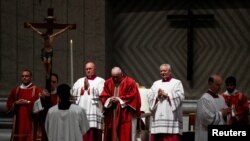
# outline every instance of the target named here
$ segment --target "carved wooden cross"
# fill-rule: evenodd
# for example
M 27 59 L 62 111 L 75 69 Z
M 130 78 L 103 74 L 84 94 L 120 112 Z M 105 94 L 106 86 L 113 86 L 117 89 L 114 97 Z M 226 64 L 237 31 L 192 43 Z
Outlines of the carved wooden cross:
M 53 8 L 48 8 L 48 16 L 44 19 L 48 22 L 46 23 L 30 23 L 36 28 L 43 28 L 53 32 L 53 29 L 62 29 L 68 26 L 68 25 L 72 25 L 72 29 L 76 29 L 76 24 L 62 24 L 54 23 L 55 19 L 56 20 L 53 16 Z M 24 26 L 26 28 L 30 28 L 27 25 L 27 23 L 25 23 Z
M 67 30 L 70 29 L 76 29 L 76 24 L 59 24 L 54 22 L 55 20 L 55 18 L 53 16 L 53 8 L 48 8 L 48 16 L 44 19 L 48 22 L 44 23 L 32 23 L 25 22 L 24 25 L 25 28 L 30 28 L 43 37 L 46 45 L 48 41 L 48 45 L 51 50 L 50 53 L 50 54 L 54 53 L 52 51 L 52 44 L 53 37 L 51 37 L 52 39 L 46 39 L 51 36 L 55 36 L 62 33 Z M 52 56 L 51 54 L 50 63 L 47 65 L 50 65 L 49 69 L 46 68 L 46 87 L 49 92 L 50 90 L 50 77 L 52 70 Z M 43 33 L 38 30 L 39 28 L 46 29 L 47 31 Z M 60 31 L 56 33 L 53 33 L 54 28 L 55 29 L 59 29 Z M 68 28 L 69 27 L 71 28 Z M 57 35 L 54 35 L 55 34 Z
M 198 25 L 197 24 L 197 23 L 206 21 L 207 22 L 206 25 L 209 22 L 214 21 L 214 15 L 209 14 L 205 15 L 198 15 L 200 14 L 195 15 L 191 10 L 188 10 L 188 14 L 186 15 L 168 15 L 167 18 L 169 20 L 173 23 L 171 24 L 178 24 L 182 27 L 183 27 L 183 23 L 185 24 L 184 27 L 187 28 L 187 80 L 192 81 L 193 77 L 193 40 L 194 28 L 197 27 L 202 27 Z

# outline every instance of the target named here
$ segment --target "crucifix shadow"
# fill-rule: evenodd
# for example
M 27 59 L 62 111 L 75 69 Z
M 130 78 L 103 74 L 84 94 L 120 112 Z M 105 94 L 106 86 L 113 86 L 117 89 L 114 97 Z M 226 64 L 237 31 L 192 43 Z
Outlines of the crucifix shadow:
M 192 14 L 194 13 L 190 10 L 188 10 L 186 15 L 167 15 L 167 20 L 170 21 L 170 27 L 177 28 L 187 28 L 187 71 L 186 69 L 187 80 L 188 80 L 191 87 L 193 86 L 193 50 L 194 32 L 194 28 L 202 28 L 214 27 L 215 23 L 214 15 L 210 14 Z

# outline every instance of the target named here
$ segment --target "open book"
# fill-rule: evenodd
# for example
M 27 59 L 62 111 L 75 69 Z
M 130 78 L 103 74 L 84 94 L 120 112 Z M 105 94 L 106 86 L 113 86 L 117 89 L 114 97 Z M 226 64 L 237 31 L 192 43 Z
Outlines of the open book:
M 40 98 L 38 99 L 34 102 L 33 109 L 33 113 L 37 113 L 43 110 L 44 108 L 42 105 Z

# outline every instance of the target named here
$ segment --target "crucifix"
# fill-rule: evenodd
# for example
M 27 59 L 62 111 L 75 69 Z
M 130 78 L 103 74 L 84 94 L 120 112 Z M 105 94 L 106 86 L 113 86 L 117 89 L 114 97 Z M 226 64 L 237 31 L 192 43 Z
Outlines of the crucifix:
M 25 22 L 24 25 L 25 28 L 30 28 L 36 33 L 41 36 L 44 40 L 44 46 L 41 50 L 41 58 L 45 68 L 46 72 L 46 88 L 50 93 L 50 77 L 52 70 L 52 62 L 53 52 L 53 48 L 52 44 L 55 37 L 66 31 L 70 29 L 76 29 L 76 25 L 74 24 L 59 24 L 54 22 L 55 20 L 55 18 L 53 16 L 53 8 L 48 8 L 48 16 L 45 18 L 46 22 L 47 23 L 37 23 Z M 46 32 L 41 32 L 39 29 L 39 28 L 46 29 Z M 53 30 L 55 29 L 59 29 L 60 30 L 54 33 Z
M 193 74 L 193 44 L 194 28 L 197 27 L 197 23 L 206 21 L 206 25 L 209 22 L 214 21 L 214 15 L 208 14 L 204 15 L 196 14 L 198 15 L 194 14 L 193 13 L 191 10 L 188 10 L 188 14 L 186 15 L 168 15 L 167 18 L 169 20 L 173 23 L 175 23 L 181 25 L 185 24 L 184 27 L 187 28 L 187 80 L 191 82 L 192 84 Z

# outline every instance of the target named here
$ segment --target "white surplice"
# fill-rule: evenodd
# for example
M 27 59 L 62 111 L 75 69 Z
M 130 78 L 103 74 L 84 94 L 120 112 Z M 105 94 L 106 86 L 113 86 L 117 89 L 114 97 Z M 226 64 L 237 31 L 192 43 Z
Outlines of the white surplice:
M 86 77 L 84 77 L 79 79 L 74 83 L 73 88 L 73 95 L 77 97 L 76 102 L 76 104 L 85 109 L 89 123 L 90 127 L 93 128 L 102 129 L 103 119 L 102 109 L 102 105 L 99 99 L 99 95 L 100 95 L 103 89 L 104 84 L 105 80 L 104 79 L 100 77 L 96 77 L 94 80 L 88 79 L 89 85 L 89 89 L 84 91 L 83 95 L 81 95 L 82 90 L 84 87 L 84 81 Z
M 150 89 L 149 98 L 149 103 L 150 109 L 152 112 L 151 130 L 151 134 L 165 133 L 174 134 L 182 134 L 183 129 L 182 120 L 183 116 L 182 115 L 182 103 L 184 99 L 184 91 L 183 86 L 180 80 L 179 80 L 172 78 L 171 80 L 167 82 L 162 82 L 164 81 L 160 80 L 155 81 Z M 161 89 L 166 93 L 167 93 L 170 99 L 171 100 L 163 99 L 165 100 L 160 100 L 160 98 L 157 102 L 158 90 Z
M 205 93 L 198 101 L 197 105 L 197 109 L 195 127 L 195 141 L 207 141 L 208 139 L 208 131 L 207 129 L 208 125 L 221 125 L 226 124 L 225 120 L 224 120 L 221 112 L 219 111 L 223 108 L 226 108 L 227 106 L 223 97 L 219 95 L 219 97 L 217 98 L 213 98 L 209 93 Z
M 84 109 L 75 104 L 71 104 L 70 108 L 67 110 L 60 110 L 58 109 L 58 105 L 56 105 L 50 108 L 47 115 L 45 123 L 45 128 L 48 138 L 49 141 L 83 141 L 82 136 L 85 133 L 89 130 L 89 126 L 87 117 Z

